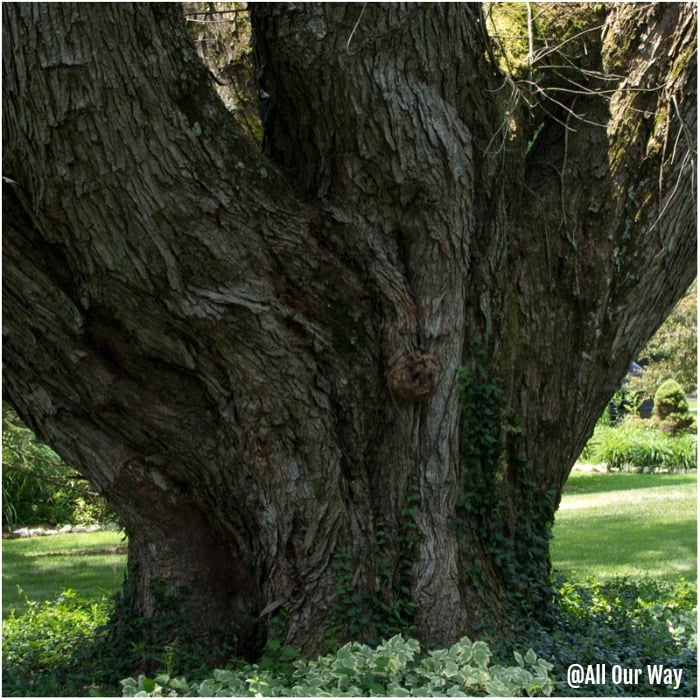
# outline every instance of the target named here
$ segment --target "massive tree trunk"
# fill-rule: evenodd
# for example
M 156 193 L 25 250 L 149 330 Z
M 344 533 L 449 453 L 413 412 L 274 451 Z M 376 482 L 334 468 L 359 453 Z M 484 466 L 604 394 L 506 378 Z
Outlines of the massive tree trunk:
M 251 10 L 261 87 L 271 96 L 262 152 L 223 106 L 194 50 L 177 5 L 4 4 L 3 9 L 3 284 L 4 390 L 18 411 L 63 457 L 80 469 L 117 508 L 129 533 L 129 571 L 134 611 L 154 615 L 156 581 L 183 596 L 203 632 L 225 625 L 251 654 L 264 625 L 284 610 L 287 641 L 312 651 L 327 634 L 374 637 L 411 626 L 422 640 L 435 645 L 543 607 L 547 597 L 549 528 L 570 468 L 628 365 L 695 276 L 695 18 L 693 4 L 616 5 L 586 13 L 565 51 L 542 51 L 541 78 L 516 82 L 495 64 L 479 4 L 255 4 Z

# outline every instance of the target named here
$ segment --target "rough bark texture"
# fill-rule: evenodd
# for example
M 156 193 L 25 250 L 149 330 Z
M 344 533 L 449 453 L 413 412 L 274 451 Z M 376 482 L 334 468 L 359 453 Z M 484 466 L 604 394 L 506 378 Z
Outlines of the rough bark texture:
M 547 83 L 547 97 L 506 77 L 492 61 L 479 4 L 262 4 L 251 6 L 260 84 L 271 97 L 263 153 L 221 103 L 191 43 L 178 6 L 11 4 L 3 5 L 4 220 L 3 319 L 5 395 L 29 423 L 112 501 L 127 525 L 134 610 L 154 615 L 154 581 L 183 592 L 203 632 L 225 623 L 250 652 L 261 626 L 284 609 L 287 640 L 310 650 L 319 646 L 332 621 L 338 634 L 378 635 L 409 623 L 426 643 L 446 643 L 487 623 L 506 623 L 509 609 L 532 611 L 546 599 L 548 528 L 572 463 L 633 358 L 695 276 L 695 17 L 693 4 L 613 5 L 587 21 L 584 71 L 571 50 L 569 73 Z

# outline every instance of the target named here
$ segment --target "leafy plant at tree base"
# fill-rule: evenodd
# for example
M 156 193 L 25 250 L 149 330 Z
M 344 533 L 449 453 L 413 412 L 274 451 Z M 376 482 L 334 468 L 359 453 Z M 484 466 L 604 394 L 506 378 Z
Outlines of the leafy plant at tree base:
M 56 601 L 28 602 L 27 614 L 13 615 L 3 621 L 3 696 L 83 696 L 93 691 L 98 695 L 119 695 L 119 680 L 140 670 L 152 674 L 162 670 L 171 674 L 174 668 L 193 677 L 203 677 L 215 665 L 233 657 L 233 649 L 223 640 L 188 632 L 188 620 L 181 598 L 153 588 L 159 610 L 159 616 L 150 620 L 137 615 L 120 604 L 120 598 L 92 600 L 82 598 L 70 590 L 64 591 Z M 211 652 L 212 646 L 217 650 L 214 656 Z
M 97 601 L 83 599 L 71 590 L 65 590 L 56 601 L 33 602 L 28 600 L 26 612 L 18 617 L 14 612 L 2 622 L 3 643 L 2 650 L 2 691 L 4 696 L 37 696 L 74 695 L 92 682 L 87 676 L 89 672 L 83 664 L 82 653 L 94 642 L 96 631 L 106 624 L 111 606 L 105 598 Z M 78 689 L 72 683 L 79 669 L 87 673 Z
M 447 648 L 423 652 L 417 640 L 397 635 L 374 648 L 349 642 L 335 652 L 313 660 L 302 660 L 296 649 L 269 639 L 265 653 L 256 665 L 234 658 L 218 671 L 204 668 L 208 658 L 190 645 L 189 654 L 170 645 L 127 649 L 111 642 L 106 625 L 113 602 L 83 600 L 68 590 L 54 602 L 31 604 L 26 615 L 8 617 L 3 624 L 3 696 L 73 696 L 118 694 L 120 677 L 122 694 L 151 696 L 280 695 L 447 695 L 582 694 L 566 686 L 566 669 L 570 663 L 606 663 L 641 669 L 648 663 L 684 669 L 679 689 L 653 687 L 642 683 L 637 687 L 608 685 L 588 688 L 589 693 L 603 695 L 654 695 L 697 696 L 696 658 L 697 654 L 696 585 L 683 581 L 674 584 L 645 580 L 620 579 L 601 584 L 591 579 L 581 582 L 561 580 L 555 583 L 554 613 L 547 625 L 525 620 L 516 641 L 494 637 L 486 643 L 464 639 Z M 125 678 L 136 669 L 155 664 L 162 673 Z
M 674 584 L 645 579 L 620 578 L 601 584 L 590 578 L 584 581 L 559 580 L 555 587 L 557 592 L 554 621 L 546 627 L 533 622 L 529 630 L 524 630 L 518 641 L 523 647 L 531 646 L 538 650 L 538 654 L 553 664 L 551 675 L 557 680 L 555 694 L 561 696 L 578 696 L 582 694 L 605 696 L 661 696 L 697 697 L 697 586 L 682 579 Z M 607 683 L 574 690 L 566 684 L 567 668 L 572 664 L 596 664 L 605 663 L 609 670 L 615 663 L 625 668 L 645 668 L 647 664 L 662 664 L 667 668 L 683 669 L 681 685 L 677 688 L 649 684 L 645 676 L 634 686 L 612 683 L 608 673 Z M 496 642 L 493 647 L 497 659 L 501 660 L 512 653 L 511 647 Z
M 695 420 L 689 409 L 689 405 L 682 388 L 674 379 L 668 379 L 659 386 L 655 395 L 654 402 L 653 422 L 660 429 L 672 435 L 695 430 Z
M 503 695 L 549 695 L 555 687 L 548 674 L 551 665 L 530 650 L 524 655 L 515 653 L 515 665 L 505 666 L 491 663 L 491 653 L 487 644 L 464 638 L 450 647 L 422 653 L 417 640 L 397 635 L 374 648 L 355 642 L 348 643 L 334 653 L 312 660 L 295 660 L 293 676 L 284 683 L 274 670 L 264 671 L 256 664 L 233 670 L 215 670 L 212 677 L 203 681 L 188 683 L 185 679 L 161 675 L 152 679 L 144 676 L 122 680 L 124 696 L 196 695 L 203 696 L 360 696 L 379 695 L 384 696 Z

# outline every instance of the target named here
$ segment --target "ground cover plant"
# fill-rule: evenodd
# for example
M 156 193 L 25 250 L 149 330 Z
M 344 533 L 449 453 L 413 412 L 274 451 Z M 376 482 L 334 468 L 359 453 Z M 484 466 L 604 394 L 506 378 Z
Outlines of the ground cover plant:
M 465 640 L 447 649 L 422 653 L 416 640 L 396 636 L 375 649 L 354 643 L 316 660 L 301 660 L 295 650 L 270 639 L 264 657 L 255 665 L 234 658 L 216 670 L 195 667 L 196 648 L 189 648 L 189 659 L 184 658 L 184 649 L 165 648 L 140 662 L 160 670 L 135 675 L 117 683 L 135 657 L 112 643 L 104 625 L 112 605 L 105 598 L 98 602 L 82 600 L 70 592 L 54 602 L 31 605 L 27 614 L 4 622 L 3 694 L 7 696 L 72 695 L 218 695 L 308 695 L 341 694 L 442 695 L 458 692 L 471 694 L 640 695 L 694 696 L 696 688 L 695 586 L 687 582 L 675 583 L 619 579 L 605 583 L 560 581 L 552 624 L 548 627 L 523 625 L 514 642 L 496 641 L 490 644 Z M 573 692 L 565 683 L 567 666 L 572 663 L 593 664 L 602 662 L 640 668 L 649 663 L 683 668 L 682 684 L 677 688 L 613 686 L 593 687 L 589 693 Z
M 22 614 L 3 614 L 2 696 L 59 696 L 88 695 L 92 689 L 98 696 L 104 693 L 97 683 L 112 671 L 108 656 L 99 660 L 94 656 L 90 659 L 90 650 L 100 643 L 113 604 L 108 598 L 80 597 L 70 588 L 51 601 L 27 601 Z
M 418 641 L 397 636 L 373 649 L 357 643 L 348 644 L 336 652 L 313 661 L 295 660 L 294 650 L 268 644 L 268 651 L 259 664 L 247 664 L 215 671 L 202 679 L 190 680 L 167 673 L 123 680 L 123 695 L 266 695 L 393 695 L 516 695 L 697 696 L 696 651 L 696 585 L 682 580 L 672 583 L 649 578 L 639 579 L 617 578 L 601 584 L 590 578 L 579 582 L 558 578 L 554 609 L 548 626 L 524 620 L 513 641 L 494 638 L 491 643 L 462 641 L 449 648 L 420 654 Z M 580 690 L 567 686 L 567 667 L 572 664 L 602 664 L 645 669 L 647 664 L 683 670 L 678 684 L 660 685 L 641 675 L 639 684 L 609 683 Z
M 554 615 L 547 626 L 524 624 L 517 639 L 521 647 L 533 646 L 538 655 L 552 663 L 551 675 L 555 683 L 554 696 L 598 695 L 605 696 L 697 697 L 697 585 L 679 578 L 674 582 L 661 581 L 651 577 L 630 578 L 618 577 L 601 583 L 592 578 L 577 580 L 560 578 L 557 584 Z M 590 665 L 605 664 L 607 668 L 606 683 L 573 689 L 567 684 L 567 669 L 572 664 Z M 683 670 L 678 686 L 647 682 L 646 665 Z M 628 669 L 642 669 L 637 683 L 613 682 L 611 669 L 616 665 Z M 512 651 L 507 647 L 495 645 L 496 658 L 501 659 Z
M 550 695 L 554 687 L 548 673 L 551 665 L 529 650 L 523 655 L 516 653 L 509 666 L 492 663 L 492 653 L 484 641 L 472 642 L 465 637 L 446 649 L 422 651 L 417 640 L 397 635 L 373 648 L 356 642 L 347 643 L 336 652 L 312 660 L 296 659 L 290 672 L 264 660 L 262 664 L 250 664 L 237 669 L 218 669 L 210 678 L 193 682 L 163 674 L 153 679 L 142 675 L 137 679 L 125 679 L 122 684 L 125 696 L 143 695 L 158 696 L 165 694 L 188 695 L 211 697 L 223 694 L 238 696 L 367 696 L 371 695 L 409 696 L 482 695 L 506 696 L 519 695 Z

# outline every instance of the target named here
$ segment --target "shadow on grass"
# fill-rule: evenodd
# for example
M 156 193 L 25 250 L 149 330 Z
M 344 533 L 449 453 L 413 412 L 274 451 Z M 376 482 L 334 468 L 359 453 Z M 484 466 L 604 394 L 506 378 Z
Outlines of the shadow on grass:
M 50 557 L 54 556 L 58 557 L 67 556 L 94 556 L 99 555 L 126 554 L 128 550 L 128 545 L 118 545 L 114 546 L 88 549 L 53 551 L 30 553 L 27 553 L 21 556 L 30 557 Z
M 14 557 L 11 566 L 4 562 L 2 579 L 3 589 L 2 611 L 5 617 L 13 609 L 20 615 L 26 608 L 26 600 L 42 601 L 55 599 L 64 589 L 71 588 L 86 597 L 115 594 L 122 587 L 126 565 L 126 555 L 117 553 L 107 554 L 93 554 L 86 559 L 46 553 L 39 555 Z
M 598 473 L 572 472 L 564 488 L 564 496 L 584 495 L 615 491 L 636 490 L 634 489 L 693 487 L 697 482 L 697 472 L 674 474 L 647 474 L 623 472 Z

